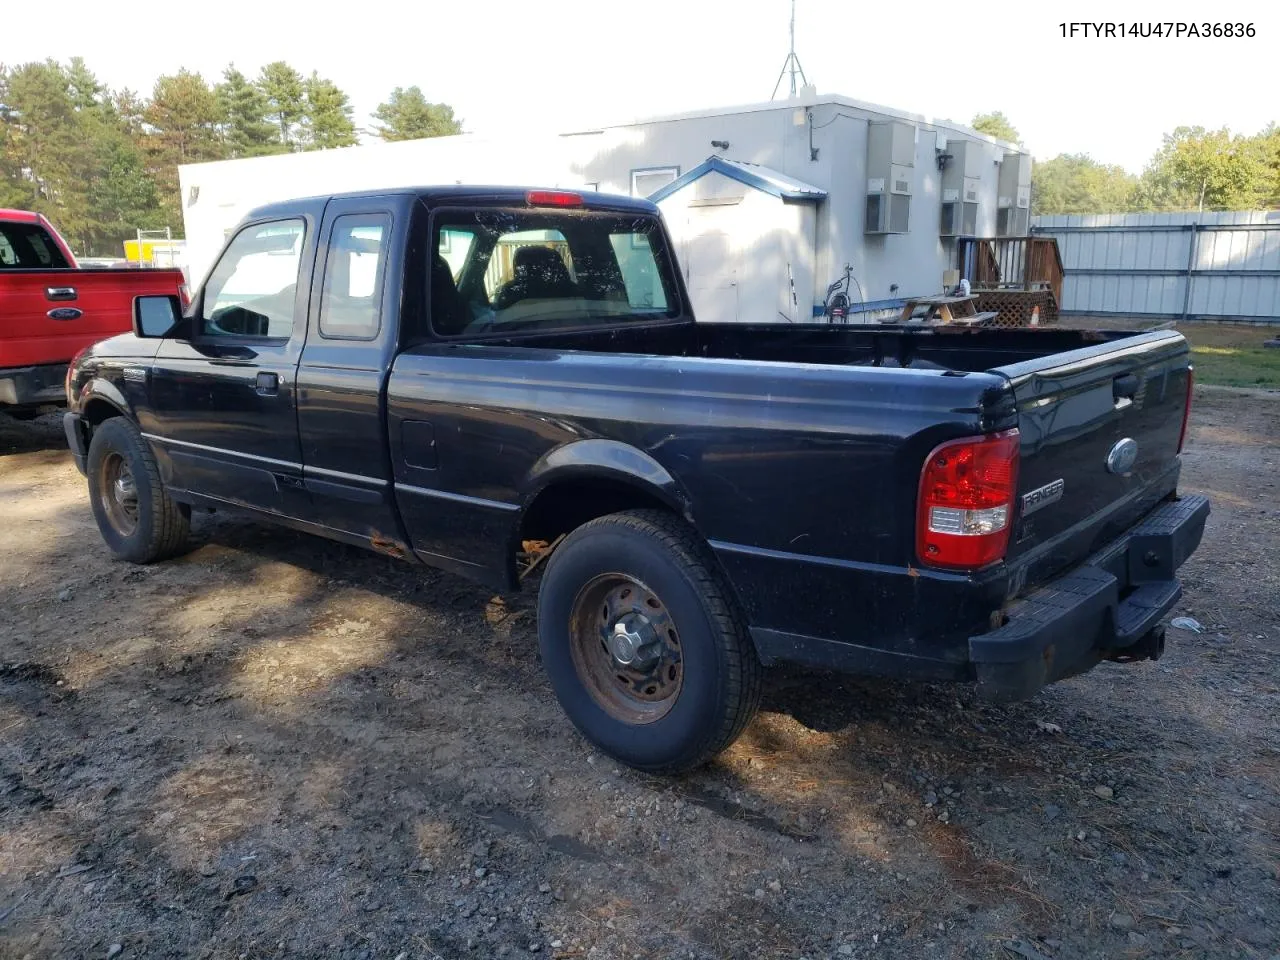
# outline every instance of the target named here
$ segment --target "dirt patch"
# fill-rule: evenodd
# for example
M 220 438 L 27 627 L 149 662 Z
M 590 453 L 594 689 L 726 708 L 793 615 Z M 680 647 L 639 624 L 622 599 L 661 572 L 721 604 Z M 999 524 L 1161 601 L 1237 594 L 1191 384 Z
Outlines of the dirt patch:
M 1017 706 L 990 706 L 966 689 L 779 671 L 769 677 L 764 712 L 713 767 L 679 780 L 642 777 L 592 753 L 559 712 L 538 667 L 531 596 L 499 597 L 438 572 L 222 515 L 198 518 L 192 552 L 169 564 L 140 568 L 110 561 L 91 521 L 83 485 L 51 424 L 0 426 L 0 606 L 0 958 L 95 957 L 171 957 L 482 958 L 1175 957 L 1270 957 L 1280 950 L 1280 486 L 1280 397 L 1199 392 L 1183 484 L 1215 498 L 1205 543 L 1184 569 L 1186 594 L 1177 614 L 1196 618 L 1205 632 L 1170 631 L 1170 653 L 1157 664 L 1106 665 Z

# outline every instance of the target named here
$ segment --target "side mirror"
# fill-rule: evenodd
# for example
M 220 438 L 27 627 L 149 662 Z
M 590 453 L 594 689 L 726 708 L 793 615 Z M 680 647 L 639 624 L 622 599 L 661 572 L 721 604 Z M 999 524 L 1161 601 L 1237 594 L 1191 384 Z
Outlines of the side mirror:
M 135 335 L 141 338 L 163 338 L 170 333 L 182 317 L 182 306 L 178 296 L 149 295 L 136 297 L 133 303 L 132 327 Z

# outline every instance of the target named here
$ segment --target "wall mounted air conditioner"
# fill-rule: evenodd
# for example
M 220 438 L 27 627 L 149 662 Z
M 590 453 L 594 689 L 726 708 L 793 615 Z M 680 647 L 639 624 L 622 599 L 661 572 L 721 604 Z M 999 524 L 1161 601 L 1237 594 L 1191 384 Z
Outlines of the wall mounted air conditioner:
M 915 175 L 914 167 L 917 131 L 913 125 L 896 121 L 878 121 L 868 123 L 867 156 L 867 190 L 864 232 L 869 234 L 906 233 L 909 229 L 911 197 L 914 191 Z
M 911 196 L 907 195 L 882 192 L 867 193 L 864 227 L 864 232 L 870 234 L 903 234 L 908 232 L 909 224 Z
M 942 172 L 941 183 L 942 204 L 939 231 L 941 237 L 976 236 L 986 153 L 983 143 L 956 139 L 947 141 L 947 152 L 951 156 Z
M 998 236 L 1025 236 L 1029 229 L 1029 215 L 1031 184 L 1031 157 L 1027 154 L 1011 152 L 1005 153 L 1001 162 L 998 184 L 997 221 L 996 232 Z
M 978 203 L 960 201 L 953 192 L 944 193 L 944 199 L 941 206 L 940 237 L 975 236 L 977 232 Z
M 1004 207 L 997 210 L 997 217 L 996 234 L 1000 237 L 1024 237 L 1028 235 L 1029 229 L 1029 207 Z

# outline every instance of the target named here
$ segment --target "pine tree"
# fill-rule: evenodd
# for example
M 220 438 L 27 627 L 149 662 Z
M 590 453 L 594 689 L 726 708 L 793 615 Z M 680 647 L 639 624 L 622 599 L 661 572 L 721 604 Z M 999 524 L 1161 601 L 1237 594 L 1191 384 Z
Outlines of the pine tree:
M 372 116 L 383 125 L 376 131 L 384 141 L 398 141 L 461 134 L 462 122 L 454 116 L 454 109 L 449 104 L 428 102 L 419 87 L 412 86 L 406 89 L 397 87 L 393 90 L 388 100 L 377 107 Z
M 156 82 L 152 98 L 143 115 L 148 131 L 143 141 L 165 210 L 166 219 L 173 224 L 181 223 L 178 176 L 178 165 L 220 159 L 225 156 L 225 148 L 218 131 L 219 105 L 215 94 L 201 76 L 182 69 L 178 74 L 160 77 Z
M 223 82 L 214 87 L 221 114 L 222 134 L 229 156 L 233 158 L 260 156 L 284 152 L 287 148 L 281 143 L 275 126 L 266 119 L 271 108 L 265 95 L 232 64 L 223 72 Z
M 69 93 L 75 109 L 82 111 L 98 108 L 106 101 L 107 88 L 97 80 L 96 76 L 88 67 L 82 57 L 75 56 L 71 59 L 65 73 Z
M 305 114 L 304 106 L 305 86 L 303 78 L 300 73 L 283 61 L 277 61 L 263 66 L 256 84 L 267 99 L 269 109 L 267 115 L 278 129 L 279 142 L 288 150 L 298 149 L 300 141 L 300 125 Z
M 0 172 L 7 203 L 44 213 L 52 219 L 63 233 L 83 249 L 92 225 L 89 207 L 88 184 L 92 152 L 65 70 L 53 60 L 18 65 L 4 73 L 0 80 L 0 120 L 5 126 Z
M 303 149 L 310 150 L 352 146 L 357 143 L 352 107 L 346 94 L 332 82 L 320 76 L 314 71 L 304 84 L 305 101 L 304 106 L 305 115 L 303 125 Z
M 151 101 L 144 114 L 145 121 L 152 129 L 156 144 L 174 163 L 181 164 L 221 158 L 222 152 L 217 130 L 219 111 L 217 98 L 201 76 L 181 69 L 178 74 L 160 77 L 156 83 Z

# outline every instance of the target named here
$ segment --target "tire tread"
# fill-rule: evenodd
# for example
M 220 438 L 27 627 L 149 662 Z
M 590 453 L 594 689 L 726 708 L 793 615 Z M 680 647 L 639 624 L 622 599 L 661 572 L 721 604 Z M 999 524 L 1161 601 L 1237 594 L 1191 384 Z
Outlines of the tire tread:
M 131 447 L 146 471 L 152 521 L 150 535 L 143 549 L 127 559 L 144 564 L 171 558 L 182 550 L 188 541 L 190 529 L 190 511 L 170 497 L 162 482 L 156 460 L 137 426 L 125 417 L 112 417 L 96 427 L 94 439 L 104 444 L 113 444 L 121 454 Z
M 728 662 L 727 691 L 727 709 L 694 750 L 670 764 L 645 768 L 656 774 L 681 773 L 703 765 L 728 747 L 740 736 L 757 712 L 762 694 L 764 672 L 751 641 L 745 617 L 729 585 L 705 543 L 687 523 L 675 514 L 659 509 L 635 509 L 598 517 L 573 532 L 589 533 L 593 528 L 618 524 L 655 539 L 675 558 L 683 570 L 695 583 L 700 597 L 717 629 L 717 639 Z

